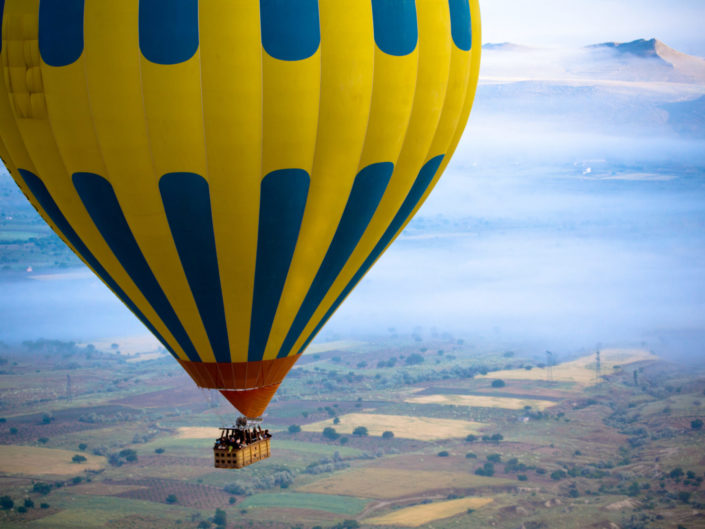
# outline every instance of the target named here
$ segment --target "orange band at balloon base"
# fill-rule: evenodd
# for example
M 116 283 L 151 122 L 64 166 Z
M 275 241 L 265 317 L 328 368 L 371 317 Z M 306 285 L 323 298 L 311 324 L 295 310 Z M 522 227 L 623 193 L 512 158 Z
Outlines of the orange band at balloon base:
M 199 387 L 219 390 L 228 400 L 235 407 L 248 418 L 254 418 L 262 415 L 281 382 L 298 359 L 300 355 L 261 361 L 229 363 L 178 361 Z

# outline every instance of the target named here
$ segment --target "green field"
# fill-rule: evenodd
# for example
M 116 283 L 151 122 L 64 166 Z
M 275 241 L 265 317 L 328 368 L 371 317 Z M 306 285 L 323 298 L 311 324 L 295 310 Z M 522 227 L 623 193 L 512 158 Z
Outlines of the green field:
M 340 496 L 323 494 L 293 493 L 279 492 L 281 493 L 271 493 L 259 494 L 247 498 L 239 506 L 243 508 L 266 508 L 270 507 L 285 508 L 308 509 L 330 512 L 336 514 L 353 516 L 359 514 L 369 502 L 363 499 L 346 496 Z

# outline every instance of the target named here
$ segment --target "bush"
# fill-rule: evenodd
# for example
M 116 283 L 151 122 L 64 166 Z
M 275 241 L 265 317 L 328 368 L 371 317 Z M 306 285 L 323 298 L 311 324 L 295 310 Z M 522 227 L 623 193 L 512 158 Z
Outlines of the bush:
M 27 508 L 23 506 L 20 506 L 15 510 L 19 513 L 25 513 L 27 512 Z
M 75 463 L 82 463 L 88 460 L 85 458 L 87 457 L 77 454 L 72 457 L 72 461 Z
M 235 497 L 231 496 L 229 499 L 229 504 L 232 505 L 236 503 L 236 501 Z
M 384 431 L 382 435 L 382 438 L 385 439 L 391 439 L 394 437 L 394 433 L 391 431 Z
M 496 388 L 501 388 L 506 386 L 505 382 L 504 381 L 500 379 L 496 379 L 491 383 L 491 387 Z
M 29 508 L 34 508 L 35 506 L 34 501 L 30 498 L 25 498 L 23 503 L 24 507 Z
M 214 524 L 221 527 L 225 527 L 227 523 L 227 518 L 226 513 L 223 509 L 216 508 L 215 513 L 213 520 Z
M 528 479 L 527 475 L 523 474 L 518 474 L 517 477 L 518 480 L 521 481 L 527 481 Z
M 40 444 L 46 444 L 49 440 L 49 438 L 45 437 L 41 437 L 37 439 Z
M 470 453 L 466 453 L 465 457 L 469 459 L 477 459 L 477 455 L 475 453 L 469 452 Z
M 450 455 L 449 452 L 444 450 L 445 451 L 440 451 L 437 455 L 440 457 L 448 457 Z
M 170 504 L 174 504 L 178 503 L 178 499 L 175 494 L 170 494 L 165 498 L 166 503 Z
M 18 429 L 16 427 L 12 427 L 9 429 L 9 433 L 12 435 L 16 435 L 18 433 Z
M 87 444 L 85 443 L 81 443 L 78 445 L 78 449 L 82 451 L 86 450 L 87 446 Z
M 342 437 L 340 440 L 340 444 L 343 445 L 347 444 L 349 440 L 347 437 Z
M 363 436 L 367 436 L 368 434 L 368 430 L 367 428 L 363 426 L 359 426 L 353 430 L 353 435 L 362 437 Z
M 696 419 L 692 421 L 691 422 L 691 428 L 695 430 L 699 430 L 702 429 L 703 425 L 703 421 L 700 419 Z
M 157 454 L 161 454 L 165 452 L 165 449 L 163 448 L 157 448 L 153 451 Z
M 565 471 L 561 470 L 556 470 L 550 474 L 551 479 L 558 481 L 567 477 L 567 475 Z
M 685 503 L 689 503 L 691 496 L 691 492 L 689 491 L 679 491 L 678 494 L 678 498 L 681 502 Z
M 475 435 L 473 434 L 468 434 L 465 439 L 467 443 L 468 442 L 474 442 L 479 438 Z
M 494 465 L 490 462 L 486 462 L 483 466 L 476 469 L 475 472 L 476 475 L 485 476 L 490 477 L 494 475 Z
M 124 459 L 128 462 L 135 462 L 138 460 L 138 456 L 136 451 L 132 449 L 124 449 L 119 452 L 119 456 Z
M 501 461 L 501 455 L 496 453 L 491 454 L 487 455 L 486 459 L 491 462 L 496 463 L 502 462 Z
M 199 522 L 197 526 L 197 529 L 208 529 L 211 527 L 211 523 L 205 520 L 203 520 Z
M 71 481 L 73 485 L 77 485 L 80 484 L 83 478 L 80 476 L 75 476 Z
M 13 508 L 14 504 L 14 502 L 10 496 L 5 495 L 5 496 L 0 497 L 0 507 L 4 510 L 9 510 Z
M 32 490 L 34 492 L 43 495 L 48 495 L 51 490 L 52 486 L 49 484 L 41 482 L 36 482 L 38 483 L 34 483 Z
M 293 424 L 288 427 L 288 432 L 292 434 L 298 433 L 301 432 L 301 428 L 300 426 L 296 424 Z
M 424 357 L 421 355 L 417 353 L 413 353 L 406 357 L 405 362 L 408 365 L 416 365 L 420 364 L 424 362 Z
M 40 506 L 41 509 L 47 509 L 51 506 L 47 503 L 41 503 Z
M 330 427 L 325 427 L 322 433 L 322 435 L 326 438 L 332 440 L 336 440 L 341 435 L 339 434 L 338 434 L 334 428 Z
M 252 487 L 247 483 L 234 482 L 229 484 L 224 487 L 224 491 L 230 494 L 237 495 L 251 495 L 253 492 Z

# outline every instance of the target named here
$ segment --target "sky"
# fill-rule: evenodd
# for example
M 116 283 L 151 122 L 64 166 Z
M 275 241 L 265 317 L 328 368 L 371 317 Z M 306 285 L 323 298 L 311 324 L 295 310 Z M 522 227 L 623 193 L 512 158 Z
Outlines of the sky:
M 705 0 L 534 0 L 480 0 L 483 30 L 483 42 L 510 42 L 541 46 L 582 46 L 607 41 L 629 41 L 641 38 L 656 38 L 685 53 L 701 56 L 705 56 L 705 32 L 702 27 L 705 16 Z

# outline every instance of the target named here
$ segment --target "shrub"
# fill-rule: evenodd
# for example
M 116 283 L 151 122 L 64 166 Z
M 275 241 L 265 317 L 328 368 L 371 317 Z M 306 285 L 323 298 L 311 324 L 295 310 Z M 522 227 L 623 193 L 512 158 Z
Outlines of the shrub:
M 341 436 L 339 435 L 334 428 L 331 427 L 327 427 L 323 429 L 322 435 L 328 439 L 333 440 L 337 439 L 337 438 Z
M 49 438 L 45 437 L 40 437 L 38 440 L 39 443 L 42 444 L 46 444 L 49 440 Z
M 477 459 L 477 455 L 475 453 L 469 452 L 470 453 L 466 453 L 465 457 L 469 459 Z
M 226 513 L 223 509 L 216 508 L 214 517 L 213 519 L 213 523 L 218 526 L 224 527 L 227 523 L 227 518 Z
M 83 478 L 80 476 L 76 476 L 71 480 L 72 484 L 77 485 L 81 482 Z
M 336 425 L 340 424 L 340 418 L 336 416 L 333 421 L 333 424 Z
M 556 481 L 563 479 L 567 476 L 566 472 L 562 470 L 556 470 L 550 474 L 551 479 L 555 480 Z
M 367 428 L 363 426 L 359 426 L 353 430 L 353 435 L 362 437 L 363 436 L 367 436 L 368 432 Z
M 34 501 L 30 498 L 25 498 L 23 503 L 24 507 L 29 508 L 34 508 L 35 506 Z
M 82 463 L 86 461 L 87 459 L 85 458 L 87 457 L 77 454 L 72 457 L 72 461 L 75 463 Z
M 385 439 L 391 439 L 394 437 L 394 433 L 391 431 L 384 431 L 382 435 L 382 438 Z
M 691 422 L 691 428 L 695 430 L 699 430 L 702 429 L 703 425 L 703 421 L 700 419 L 696 419 L 692 421 Z
M 178 503 L 178 499 L 175 494 L 170 494 L 165 498 L 166 503 L 170 504 L 174 504 Z
M 689 503 L 691 496 L 691 492 L 689 491 L 679 491 L 678 494 L 678 498 L 681 502 L 685 503 Z
M 494 475 L 494 465 L 490 462 L 486 462 L 483 466 L 476 469 L 475 472 L 476 475 L 485 476 L 490 477 Z
M 496 379 L 491 383 L 491 387 L 496 388 L 506 387 L 504 386 L 506 385 L 504 381 L 500 379 Z
M 349 439 L 346 437 L 342 437 L 340 440 L 340 444 L 343 445 L 348 443 Z
M 47 509 L 51 506 L 47 503 L 41 503 L 40 506 L 41 509 Z
M 518 480 L 521 481 L 526 481 L 528 480 L 528 476 L 524 474 L 518 474 L 517 477 Z
M 298 433 L 301 432 L 301 428 L 300 426 L 296 424 L 293 424 L 288 427 L 288 432 L 292 434 Z
M 25 513 L 27 512 L 27 508 L 23 506 L 18 506 L 16 510 L 19 513 Z
M 157 448 L 153 451 L 157 454 L 161 454 L 165 452 L 165 449 L 163 448 Z
M 444 450 L 445 451 L 440 451 L 437 455 L 440 457 L 448 457 L 450 455 L 449 452 Z
M 16 435 L 18 433 L 18 429 L 16 427 L 12 427 L 9 429 L 9 433 L 12 435 Z
M 0 497 L 0 507 L 4 510 L 9 510 L 13 508 L 14 504 L 14 502 L 10 496 L 5 495 L 5 496 Z
M 135 462 L 138 460 L 138 456 L 136 451 L 132 449 L 124 449 L 119 452 L 119 456 L 124 459 L 128 462 Z
M 474 442 L 479 438 L 475 435 L 473 434 L 468 434 L 465 439 L 467 443 L 468 442 Z
M 234 482 L 229 484 L 224 487 L 224 491 L 230 494 L 239 495 L 251 495 L 253 492 L 252 487 L 247 483 Z
M 501 455 L 496 453 L 492 454 L 487 455 L 486 459 L 494 463 L 498 463 L 501 462 Z
M 232 505 L 236 503 L 236 501 L 235 497 L 231 496 L 229 499 L 229 504 Z
M 406 357 L 405 362 L 408 365 L 416 365 L 420 364 L 424 362 L 424 357 L 421 355 L 417 353 L 413 353 Z
M 82 451 L 86 450 L 87 446 L 87 444 L 85 443 L 81 443 L 78 445 L 78 449 Z
M 32 490 L 34 492 L 43 495 L 48 495 L 51 490 L 52 486 L 49 484 L 41 482 L 36 482 L 38 483 L 34 483 Z

